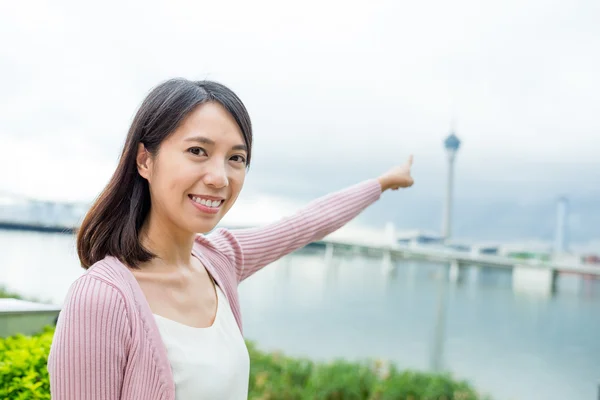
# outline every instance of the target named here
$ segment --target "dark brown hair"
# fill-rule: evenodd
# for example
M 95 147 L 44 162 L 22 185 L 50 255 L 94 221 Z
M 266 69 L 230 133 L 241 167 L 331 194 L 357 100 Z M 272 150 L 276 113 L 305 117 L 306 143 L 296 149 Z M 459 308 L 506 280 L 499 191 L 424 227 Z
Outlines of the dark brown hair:
M 223 85 L 212 81 L 191 81 L 184 79 L 171 79 L 155 87 L 144 100 L 136 114 L 130 127 L 118 165 L 111 179 L 89 210 L 77 232 L 77 251 L 82 267 L 86 269 L 107 256 L 113 256 L 132 268 L 138 267 L 140 263 L 150 260 L 155 256 L 141 245 L 140 238 L 140 230 L 151 208 L 148 182 L 138 174 L 136 161 L 138 145 L 142 142 L 151 155 L 156 155 L 160 145 L 182 122 L 197 106 L 209 102 L 216 102 L 222 105 L 237 122 L 248 150 L 247 167 L 251 160 L 252 137 L 252 127 L 247 110 L 235 93 Z

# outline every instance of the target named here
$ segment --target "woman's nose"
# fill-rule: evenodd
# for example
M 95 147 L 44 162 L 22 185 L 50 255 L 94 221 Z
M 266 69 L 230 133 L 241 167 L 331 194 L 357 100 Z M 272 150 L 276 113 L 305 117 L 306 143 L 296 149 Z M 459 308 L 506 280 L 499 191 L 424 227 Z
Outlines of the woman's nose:
M 206 185 L 212 186 L 216 188 L 222 188 L 228 186 L 228 181 L 227 172 L 225 166 L 220 163 L 212 163 L 204 176 L 204 181 Z

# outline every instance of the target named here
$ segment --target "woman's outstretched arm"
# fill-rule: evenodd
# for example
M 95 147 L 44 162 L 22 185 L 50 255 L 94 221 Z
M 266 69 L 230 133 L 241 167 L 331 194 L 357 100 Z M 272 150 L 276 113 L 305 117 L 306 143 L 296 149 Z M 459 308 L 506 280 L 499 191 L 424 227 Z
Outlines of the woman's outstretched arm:
M 121 293 L 111 285 L 97 278 L 88 275 L 80 278 L 72 285 L 61 312 L 57 323 L 48 361 L 51 395 L 53 400 L 71 400 L 82 399 L 91 400 L 120 399 L 127 356 L 127 351 L 131 333 Z
M 225 254 L 235 267 L 239 283 L 266 265 L 312 242 L 319 240 L 340 228 L 360 214 L 367 207 L 379 199 L 382 192 L 390 189 L 395 190 L 399 188 L 412 186 L 413 182 L 410 172 L 412 156 L 406 164 L 392 169 L 377 179 L 371 179 L 314 200 L 291 216 L 263 227 L 235 230 L 219 229 L 209 236 L 209 240 L 216 249 Z

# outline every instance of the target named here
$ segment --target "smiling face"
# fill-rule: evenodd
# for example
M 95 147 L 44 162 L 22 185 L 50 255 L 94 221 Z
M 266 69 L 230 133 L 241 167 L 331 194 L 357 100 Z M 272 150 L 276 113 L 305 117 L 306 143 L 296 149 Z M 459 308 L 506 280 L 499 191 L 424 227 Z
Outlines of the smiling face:
M 246 162 L 248 154 L 241 130 L 233 117 L 219 103 L 209 102 L 201 105 L 191 112 L 177 129 L 161 143 L 157 155 L 149 155 L 141 143 L 138 152 L 138 171 L 149 183 L 151 199 L 151 218 L 159 220 L 161 225 L 168 225 L 187 234 L 205 233 L 213 229 L 235 202 L 242 188 L 246 174 Z

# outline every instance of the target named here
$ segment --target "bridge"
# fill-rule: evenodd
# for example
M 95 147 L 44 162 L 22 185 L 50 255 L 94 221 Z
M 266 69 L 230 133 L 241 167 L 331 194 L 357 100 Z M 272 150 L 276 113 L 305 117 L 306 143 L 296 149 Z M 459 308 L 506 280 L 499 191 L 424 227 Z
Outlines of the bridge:
M 366 244 L 354 241 L 327 238 L 314 243 L 322 245 L 330 252 L 337 248 L 356 251 L 366 254 L 377 254 L 398 259 L 418 259 L 431 262 L 446 263 L 454 262 L 461 266 L 473 266 L 506 268 L 513 269 L 516 264 L 539 269 L 550 269 L 560 272 L 576 273 L 600 276 L 600 266 L 587 265 L 583 264 L 572 264 L 549 261 L 519 259 L 503 256 L 479 254 L 445 248 L 439 248 L 432 246 L 408 246 L 397 244 Z
M 401 260 L 418 260 L 446 265 L 448 281 L 455 283 L 461 281 L 467 269 L 474 270 L 476 274 L 481 268 L 498 268 L 511 270 L 513 287 L 515 290 L 535 291 L 550 295 L 555 291 L 556 281 L 559 274 L 572 274 L 591 278 L 600 279 L 600 265 L 584 264 L 580 262 L 567 263 L 554 261 L 544 261 L 536 259 L 523 259 L 499 255 L 478 254 L 474 251 L 460 251 L 439 246 L 421 245 L 402 245 L 393 240 L 365 243 L 357 240 L 339 239 L 329 237 L 310 245 L 324 247 L 326 259 L 331 259 L 335 251 L 348 251 L 368 256 L 381 256 L 383 271 L 393 271 L 396 267 L 394 261 Z
M 584 264 L 580 262 L 566 263 L 533 259 L 522 259 L 498 255 L 478 254 L 474 252 L 458 251 L 453 249 L 426 245 L 422 246 L 403 245 L 396 243 L 386 243 L 382 241 L 378 244 L 372 243 L 366 244 L 356 241 L 340 240 L 326 238 L 311 245 L 325 247 L 325 257 L 329 260 L 333 257 L 334 251 L 349 251 L 369 256 L 381 256 L 383 271 L 392 271 L 397 267 L 395 261 L 402 260 L 419 260 L 429 262 L 440 263 L 446 266 L 445 272 L 446 277 L 450 283 L 460 282 L 469 270 L 476 278 L 481 268 L 498 268 L 510 270 L 512 274 L 512 284 L 515 291 L 535 292 L 545 295 L 550 295 L 555 292 L 557 279 L 560 274 L 571 274 L 586 278 L 600 279 L 600 265 Z

